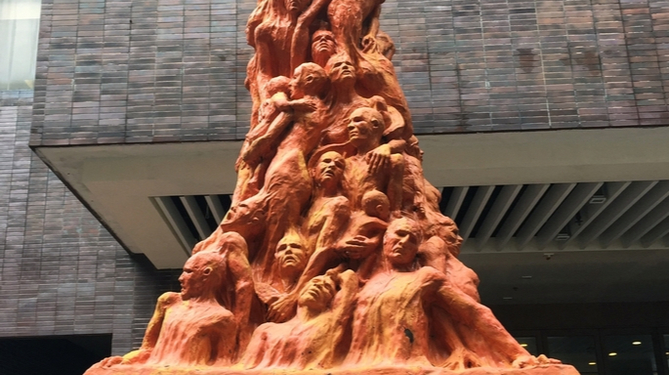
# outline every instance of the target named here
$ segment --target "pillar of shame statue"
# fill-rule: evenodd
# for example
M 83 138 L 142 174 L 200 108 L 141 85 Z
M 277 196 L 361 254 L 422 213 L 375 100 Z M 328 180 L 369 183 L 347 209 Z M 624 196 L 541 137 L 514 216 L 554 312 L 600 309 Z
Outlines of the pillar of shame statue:
M 253 98 L 251 124 L 236 165 L 238 178 L 230 209 L 214 234 L 194 247 L 180 277 L 181 293 L 167 292 L 159 298 L 140 349 L 124 355 L 107 358 L 90 368 L 86 375 L 103 374 L 417 374 L 578 374 L 574 368 L 542 355 L 533 357 L 510 336 L 488 308 L 479 302 L 477 275 L 458 260 L 462 239 L 454 222 L 439 211 L 440 192 L 423 177 L 422 152 L 413 133 L 410 111 L 393 69 L 394 42 L 379 29 L 380 0 L 261 0 L 247 21 L 247 41 L 256 51 L 248 66 L 246 84 Z

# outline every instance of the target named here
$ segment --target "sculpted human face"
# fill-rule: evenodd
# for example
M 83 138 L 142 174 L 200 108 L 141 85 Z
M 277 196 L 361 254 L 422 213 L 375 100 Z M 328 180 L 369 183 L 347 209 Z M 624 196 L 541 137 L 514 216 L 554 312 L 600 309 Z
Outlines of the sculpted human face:
M 316 168 L 316 180 L 319 185 L 322 185 L 329 182 L 337 182 L 341 180 L 345 166 L 345 161 L 341 154 L 333 151 L 324 153 L 320 158 Z
M 417 228 L 411 225 L 408 220 L 400 219 L 393 222 L 389 227 L 384 237 L 384 243 L 383 248 L 386 259 L 394 266 L 402 266 L 410 264 L 415 258 L 418 250 L 419 242 L 419 238 L 416 232 Z
M 265 213 L 262 208 L 258 207 L 258 202 L 253 197 L 232 206 L 222 221 L 220 226 L 225 232 L 230 231 L 234 231 L 246 238 L 250 235 L 258 232 L 263 229 L 265 222 Z
M 203 295 L 207 286 L 207 280 L 213 271 L 212 267 L 207 265 L 207 254 L 201 252 L 188 259 L 183 268 L 183 271 L 178 280 L 181 286 L 181 295 L 183 300 L 187 300 L 191 298 Z
M 309 1 L 305 0 L 285 0 L 286 8 L 290 14 L 291 13 L 296 14 L 302 12 L 306 7 L 309 3 Z
M 325 276 L 317 276 L 309 281 L 300 295 L 298 301 L 298 305 L 307 307 L 315 311 L 321 312 L 326 310 L 329 304 L 335 296 L 336 290 L 336 286 L 331 277 Z
M 329 61 L 329 76 L 332 82 L 355 81 L 355 68 L 349 59 L 339 56 L 341 57 L 336 57 L 336 61 Z
M 295 272 L 304 270 L 307 261 L 307 257 L 301 242 L 297 236 L 290 236 L 282 238 L 278 245 L 275 253 L 275 257 L 278 261 L 281 268 L 285 272 L 293 273 Z
M 318 55 L 326 55 L 331 56 L 335 53 L 336 49 L 336 45 L 333 33 L 327 30 L 317 30 L 312 37 L 312 52 L 313 56 Z
M 354 111 L 350 117 L 350 121 L 347 127 L 349 134 L 349 138 L 352 144 L 356 145 L 369 143 L 378 141 L 383 131 L 383 119 L 380 113 L 370 108 L 359 108 Z
M 289 84 L 289 89 L 293 99 L 297 99 L 301 98 L 305 95 L 318 95 L 327 79 L 325 72 L 319 65 L 312 63 L 303 63 L 294 70 L 294 74 Z

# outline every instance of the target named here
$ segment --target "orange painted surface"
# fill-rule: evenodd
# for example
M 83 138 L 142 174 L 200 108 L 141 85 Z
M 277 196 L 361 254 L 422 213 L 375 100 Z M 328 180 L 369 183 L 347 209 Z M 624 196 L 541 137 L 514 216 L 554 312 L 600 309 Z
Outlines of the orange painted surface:
M 487 307 L 479 302 L 477 274 L 458 260 L 462 239 L 454 222 L 439 211 L 440 192 L 423 177 L 422 152 L 412 130 L 411 115 L 392 66 L 393 42 L 379 28 L 380 0 L 261 0 L 249 18 L 246 38 L 256 53 L 248 65 L 247 85 L 253 100 L 251 126 L 236 164 L 238 179 L 230 210 L 212 236 L 196 245 L 180 279 L 182 291 L 166 293 L 159 298 L 141 348 L 122 357 L 110 357 L 93 366 L 86 374 L 276 374 L 396 374 L 578 374 L 574 368 L 543 356 L 533 357 L 511 337 Z

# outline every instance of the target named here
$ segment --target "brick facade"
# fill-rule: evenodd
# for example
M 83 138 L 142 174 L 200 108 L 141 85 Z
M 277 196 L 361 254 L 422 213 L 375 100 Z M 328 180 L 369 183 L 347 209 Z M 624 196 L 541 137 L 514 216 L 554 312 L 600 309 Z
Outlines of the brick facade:
M 3 93 L 0 104 L 0 200 L 7 203 L 0 205 L 0 328 L 0 337 L 24 337 L 113 333 L 112 349 L 115 353 L 122 354 L 140 345 L 146 325 L 153 311 L 156 298 L 165 290 L 178 290 L 178 271 L 155 271 L 148 262 L 132 258 L 84 207 L 64 185 L 27 146 L 30 132 L 32 101 L 31 93 L 14 93 Z
M 394 38 L 398 51 L 394 59 L 400 81 L 407 95 L 417 134 L 629 126 L 668 125 L 668 3 L 661 0 L 560 0 L 408 1 L 388 0 L 384 5 L 382 28 Z M 246 65 L 252 53 L 243 33 L 247 17 L 255 5 L 255 0 L 135 0 L 43 0 L 32 142 L 32 146 L 223 140 L 242 139 L 248 127 L 250 98 L 243 86 Z

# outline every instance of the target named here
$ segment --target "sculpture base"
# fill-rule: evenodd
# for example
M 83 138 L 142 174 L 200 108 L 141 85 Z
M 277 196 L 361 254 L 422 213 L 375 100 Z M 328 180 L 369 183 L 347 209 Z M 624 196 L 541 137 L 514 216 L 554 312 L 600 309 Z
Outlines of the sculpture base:
M 535 367 L 519 369 L 476 368 L 465 370 L 456 371 L 439 368 L 424 368 L 416 366 L 402 366 L 367 368 L 353 368 L 300 370 L 280 369 L 246 370 L 230 368 L 198 367 L 140 366 L 118 365 L 107 368 L 102 368 L 95 366 L 89 369 L 84 375 L 364 375 L 477 375 L 580 375 L 573 366 L 552 364 L 550 365 L 540 365 Z

